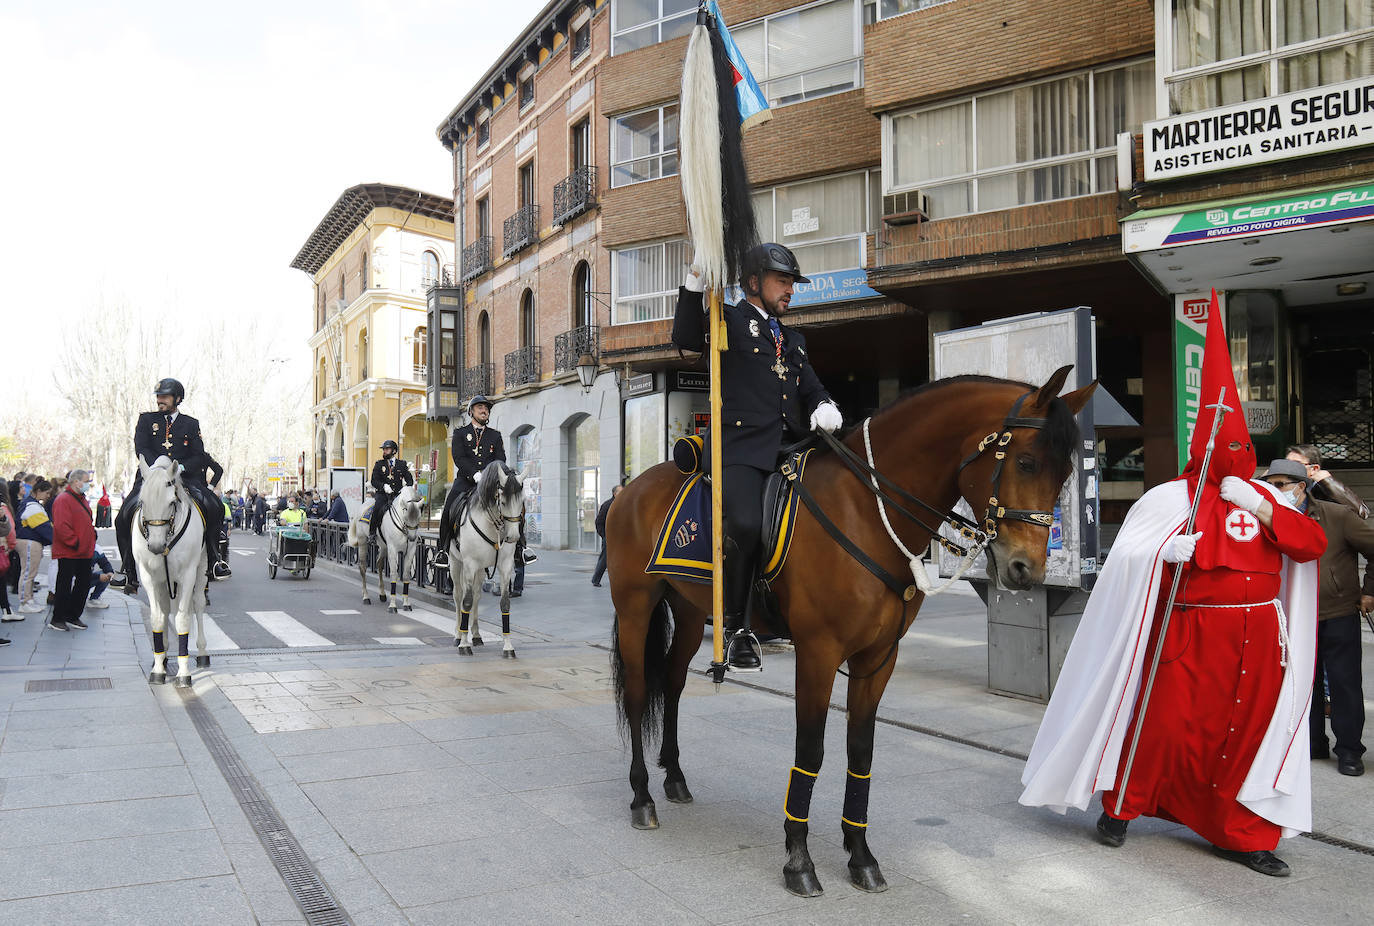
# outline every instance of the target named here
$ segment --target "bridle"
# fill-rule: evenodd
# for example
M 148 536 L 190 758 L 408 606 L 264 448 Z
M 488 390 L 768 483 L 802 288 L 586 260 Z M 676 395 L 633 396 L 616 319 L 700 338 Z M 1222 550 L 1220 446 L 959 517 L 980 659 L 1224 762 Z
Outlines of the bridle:
M 1012 440 L 1012 429 L 1017 428 L 1043 429 L 1047 419 L 1018 417 L 1023 402 L 1033 393 L 1027 392 L 1019 397 L 1004 420 L 1000 432 L 994 431 L 982 439 L 975 450 L 961 462 L 956 475 L 961 475 L 964 469 L 975 461 L 990 447 L 996 446 L 994 467 L 991 480 L 991 494 L 988 501 L 981 530 L 988 544 L 997 538 L 999 521 L 1019 521 L 1050 528 L 1053 523 L 1053 515 L 1051 511 L 1007 508 L 1000 503 L 1000 481 L 1006 457 L 1006 448 Z
M 164 519 L 146 519 L 145 510 L 141 500 L 139 504 L 139 516 L 138 520 L 140 532 L 144 539 L 148 539 L 150 527 L 167 527 L 175 524 L 180 504 L 180 497 L 176 490 L 175 483 L 168 483 L 173 489 L 173 499 L 169 516 Z M 165 558 L 170 551 L 186 532 L 189 526 L 191 519 L 189 513 L 181 526 L 170 539 L 161 554 Z
M 495 533 L 499 534 L 499 539 L 489 538 L 473 517 L 473 506 L 469 505 L 466 516 L 468 522 L 487 545 L 498 551 L 503 544 L 515 544 L 519 539 L 518 529 L 513 536 L 506 536 L 510 533 L 502 524 L 518 524 L 523 520 L 522 516 L 507 516 L 501 510 L 501 502 L 491 505 L 478 505 L 490 521 Z M 514 470 L 507 470 L 507 474 L 513 474 Z M 504 484 L 499 488 L 504 492 Z

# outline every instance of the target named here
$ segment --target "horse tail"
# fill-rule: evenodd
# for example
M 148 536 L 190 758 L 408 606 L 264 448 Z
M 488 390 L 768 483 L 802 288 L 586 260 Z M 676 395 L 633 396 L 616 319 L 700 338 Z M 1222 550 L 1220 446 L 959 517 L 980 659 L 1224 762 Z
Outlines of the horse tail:
M 660 732 L 665 696 L 669 644 L 671 637 L 671 619 L 669 607 L 665 599 L 660 599 L 651 613 L 645 636 L 644 665 L 645 701 L 641 718 L 641 732 L 648 743 L 654 741 Z M 611 648 L 612 671 L 618 720 L 622 735 L 628 731 L 629 719 L 626 711 L 625 692 L 626 675 L 624 662 L 621 657 L 619 643 L 620 623 L 618 614 L 613 624 Z

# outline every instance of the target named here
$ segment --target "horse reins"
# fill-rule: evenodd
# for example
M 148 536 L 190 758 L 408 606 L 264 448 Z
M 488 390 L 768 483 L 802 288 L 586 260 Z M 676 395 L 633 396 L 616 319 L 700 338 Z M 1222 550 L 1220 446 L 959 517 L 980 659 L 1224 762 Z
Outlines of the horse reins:
M 171 582 L 168 555 L 177 542 L 185 535 L 191 521 L 190 513 L 166 545 L 160 555 L 163 559 L 165 580 L 170 600 L 177 598 L 177 587 Z M 139 504 L 139 526 L 141 535 L 147 541 L 150 527 L 165 527 L 170 524 L 175 524 L 177 513 L 181 502 L 174 486 L 174 495 L 169 518 L 163 519 L 147 520 L 141 500 Z

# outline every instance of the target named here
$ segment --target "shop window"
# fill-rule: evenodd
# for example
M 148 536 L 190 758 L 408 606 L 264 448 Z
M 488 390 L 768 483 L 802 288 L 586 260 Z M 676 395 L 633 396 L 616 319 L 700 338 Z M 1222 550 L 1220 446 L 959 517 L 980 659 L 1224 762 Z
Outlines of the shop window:
M 612 186 L 616 187 L 678 174 L 678 107 L 676 103 L 616 117 L 612 122 L 611 141 L 611 170 Z
M 687 35 L 695 24 L 697 0 L 612 0 L 612 54 L 622 54 L 680 36 Z
M 1374 72 L 1374 4 L 1349 0 L 1176 0 L 1158 6 L 1157 34 L 1161 37 L 1161 75 L 1172 114 L 1192 112 L 1369 76 Z
M 615 287 L 612 325 L 671 317 L 676 303 L 678 286 L 685 275 L 690 255 L 689 243 L 683 239 L 612 252 Z
M 1124 131 L 1139 132 L 1143 121 L 1152 114 L 1152 62 L 1142 61 L 1119 67 L 1081 72 L 884 117 L 884 173 L 891 191 L 920 190 L 927 198 L 932 219 L 1086 195 L 1115 189 L 1116 135 Z
M 531 426 L 523 426 L 515 431 L 512 437 L 512 450 L 513 468 L 522 478 L 524 492 L 526 524 L 526 542 L 531 545 L 543 544 L 542 529 L 542 463 L 540 457 L 540 441 L 539 432 Z
M 569 545 L 570 549 L 595 550 L 597 545 L 595 519 L 599 504 L 598 491 L 599 481 L 600 438 L 599 420 L 583 414 L 565 426 L 568 467 L 567 476 L 569 519 Z
M 862 87 L 862 61 L 863 47 L 859 0 L 832 0 L 827 2 L 777 14 L 756 22 L 734 28 L 731 33 L 770 105 L 781 106 Z

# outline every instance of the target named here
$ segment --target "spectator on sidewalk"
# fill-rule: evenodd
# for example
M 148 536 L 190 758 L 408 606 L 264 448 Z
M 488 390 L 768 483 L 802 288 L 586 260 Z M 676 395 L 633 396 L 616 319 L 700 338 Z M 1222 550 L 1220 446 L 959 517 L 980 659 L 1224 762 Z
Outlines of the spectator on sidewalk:
M 107 557 L 98 544 L 94 548 L 91 575 L 91 592 L 85 607 L 91 609 L 108 609 L 108 603 L 100 599 L 113 580 L 122 582 L 123 577 L 116 573 Z
M 39 613 L 45 609 L 34 601 L 34 585 L 42 565 L 43 548 L 51 545 L 53 537 L 51 521 L 43 504 L 51 495 L 53 485 L 45 479 L 37 479 L 22 506 L 17 531 L 21 564 L 21 576 L 19 585 L 20 613 Z
M 1365 718 L 1361 671 L 1361 611 L 1374 610 L 1374 571 L 1367 571 L 1362 588 L 1358 579 L 1358 554 L 1374 560 L 1374 523 L 1358 516 L 1363 500 L 1342 486 L 1347 497 L 1338 502 L 1319 499 L 1310 491 L 1316 482 L 1304 460 L 1289 459 L 1272 461 L 1264 479 L 1286 493 L 1299 509 L 1307 512 L 1324 530 L 1328 545 L 1320 560 L 1316 666 L 1309 723 L 1312 760 L 1330 759 L 1331 750 L 1326 731 L 1328 703 L 1330 727 L 1336 738 L 1335 752 L 1339 773 L 1356 777 L 1364 773 L 1362 733 Z
M 330 521 L 348 524 L 349 517 L 346 505 L 337 490 L 331 492 L 330 501 L 330 505 L 326 517 Z
M 90 477 L 86 470 L 76 469 L 69 474 L 67 486 L 53 499 L 52 556 L 57 565 L 53 612 L 47 627 L 55 630 L 86 629 L 82 616 L 91 581 L 92 566 L 96 537 L 92 513 L 84 493 Z
M 616 496 L 623 486 L 618 484 L 613 487 L 611 496 L 600 507 L 596 516 L 595 523 L 596 532 L 601 539 L 601 546 L 591 582 L 594 587 L 601 587 L 601 580 L 607 570 L 607 552 L 605 536 L 606 522 L 609 509 Z
M 256 534 L 262 535 L 265 529 L 267 513 L 267 503 L 265 498 L 261 493 L 257 493 L 255 497 L 254 508 L 254 530 Z
M 12 610 L 8 594 L 12 576 L 19 571 L 19 561 L 17 551 L 17 521 L 9 502 L 9 484 L 0 478 L 0 620 L 7 622 L 24 620 L 23 614 L 15 614 Z
M 97 503 L 96 510 L 96 519 L 95 526 L 98 528 L 106 528 L 112 526 L 111 513 L 111 501 L 106 487 L 103 483 L 101 489 L 102 494 Z

